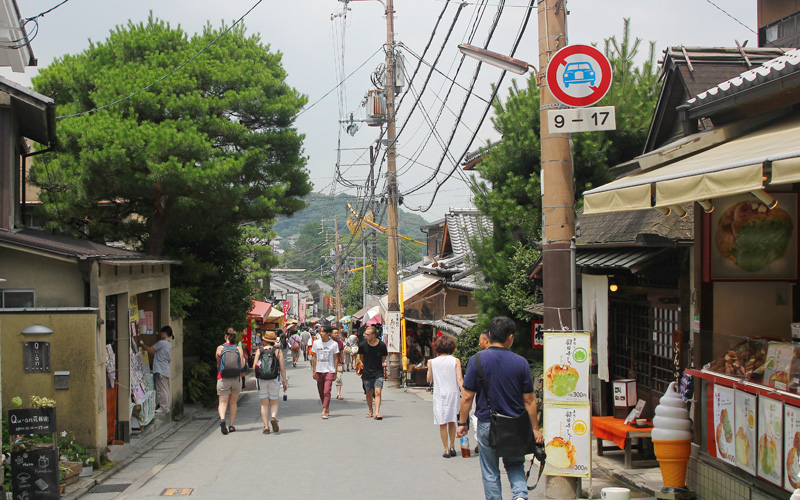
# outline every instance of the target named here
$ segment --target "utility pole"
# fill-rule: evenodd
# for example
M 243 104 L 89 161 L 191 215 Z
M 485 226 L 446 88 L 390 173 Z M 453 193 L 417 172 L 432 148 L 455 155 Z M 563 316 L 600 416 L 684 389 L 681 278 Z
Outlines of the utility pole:
M 547 84 L 546 76 L 551 56 L 568 44 L 566 28 L 566 2 L 562 0 L 538 0 L 539 66 L 541 73 L 537 76 L 540 92 L 540 125 L 543 245 L 542 258 L 544 273 L 543 287 L 544 307 L 544 330 L 571 330 L 575 328 L 574 284 L 572 279 L 574 267 L 573 251 L 575 227 L 573 172 L 570 147 L 570 135 L 563 133 L 551 133 L 548 126 L 547 111 L 560 107 Z M 546 476 L 546 498 L 578 498 L 580 493 L 580 479 L 560 476 Z
M 395 64 L 394 41 L 394 17 L 393 0 L 386 0 L 387 37 L 386 58 L 386 68 L 387 74 L 385 87 L 387 102 L 387 164 L 388 216 L 388 305 L 389 311 L 400 311 L 398 289 L 398 196 L 396 162 L 395 95 Z
M 341 276 L 340 272 L 341 264 L 339 239 L 338 226 L 338 217 L 334 216 L 335 246 L 335 255 L 336 261 L 335 274 L 336 294 L 335 298 L 336 302 L 336 322 L 338 324 L 342 316 L 341 311 L 341 284 L 340 280 Z

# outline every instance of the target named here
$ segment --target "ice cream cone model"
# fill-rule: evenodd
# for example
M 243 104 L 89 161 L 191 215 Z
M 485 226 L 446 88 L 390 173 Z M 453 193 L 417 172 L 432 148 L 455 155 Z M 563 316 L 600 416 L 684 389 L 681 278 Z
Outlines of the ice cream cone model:
M 670 488 L 686 488 L 686 470 L 691 451 L 692 423 L 684 403 L 677 391 L 676 383 L 672 382 L 669 386 L 655 410 L 655 417 L 653 421 L 654 428 L 651 434 L 654 450 L 660 466 L 665 487 Z M 726 431 L 720 426 L 718 433 L 720 441 L 726 442 Z

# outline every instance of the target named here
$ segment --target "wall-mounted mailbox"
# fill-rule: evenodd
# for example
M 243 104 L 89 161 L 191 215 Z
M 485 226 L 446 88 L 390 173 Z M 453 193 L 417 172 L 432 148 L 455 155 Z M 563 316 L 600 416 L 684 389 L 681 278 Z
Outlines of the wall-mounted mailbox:
M 55 383 L 55 389 L 69 389 L 69 379 L 70 371 L 54 371 Z

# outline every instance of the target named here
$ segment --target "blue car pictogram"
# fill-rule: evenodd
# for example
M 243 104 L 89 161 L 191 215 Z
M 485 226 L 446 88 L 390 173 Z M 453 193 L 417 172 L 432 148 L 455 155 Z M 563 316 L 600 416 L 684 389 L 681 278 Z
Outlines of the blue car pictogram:
M 590 64 L 585 62 L 574 62 L 567 64 L 563 74 L 562 79 L 565 87 L 568 88 L 570 84 L 580 84 L 587 83 L 591 86 L 595 86 L 595 72 Z

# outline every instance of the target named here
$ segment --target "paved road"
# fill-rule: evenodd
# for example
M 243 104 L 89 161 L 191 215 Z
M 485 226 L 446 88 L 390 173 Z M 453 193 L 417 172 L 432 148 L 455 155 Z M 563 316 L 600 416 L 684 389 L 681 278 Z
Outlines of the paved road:
M 281 403 L 279 417 L 281 429 L 277 434 L 263 435 L 256 390 L 246 391 L 236 422 L 237 432 L 223 436 L 212 411 L 199 412 L 178 433 L 161 440 L 145 455 L 105 480 L 103 485 L 134 483 L 125 493 L 88 494 L 83 497 L 91 500 L 155 498 L 168 488 L 193 488 L 192 498 L 215 499 L 274 495 L 289 498 L 372 499 L 483 498 L 478 459 L 443 458 L 437 427 L 433 423 L 429 393 L 417 390 L 406 393 L 399 389 L 385 389 L 381 421 L 365 418 L 366 406 L 359 378 L 352 372 L 344 373 L 343 401 L 332 400 L 330 420 L 320 419 L 321 409 L 308 365 L 302 362 L 297 368 L 288 367 L 289 400 Z

